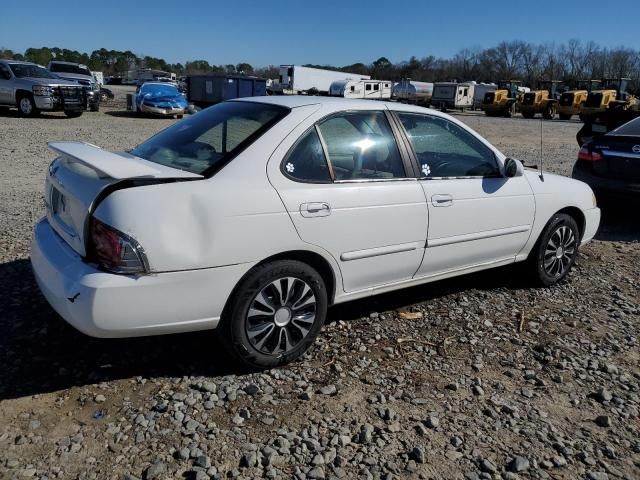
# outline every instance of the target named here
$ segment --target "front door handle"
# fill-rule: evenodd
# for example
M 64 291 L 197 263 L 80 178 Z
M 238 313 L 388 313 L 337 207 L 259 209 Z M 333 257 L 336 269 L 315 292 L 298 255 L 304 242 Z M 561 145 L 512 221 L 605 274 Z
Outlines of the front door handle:
M 312 202 L 310 203 L 304 203 L 300 205 L 300 212 L 303 217 L 320 217 L 329 216 L 331 212 L 331 209 L 328 203 L 324 202 Z
M 431 199 L 433 206 L 438 207 L 444 207 L 451 206 L 453 203 L 453 199 L 452 195 L 446 194 L 438 194 L 436 195 L 432 195 Z

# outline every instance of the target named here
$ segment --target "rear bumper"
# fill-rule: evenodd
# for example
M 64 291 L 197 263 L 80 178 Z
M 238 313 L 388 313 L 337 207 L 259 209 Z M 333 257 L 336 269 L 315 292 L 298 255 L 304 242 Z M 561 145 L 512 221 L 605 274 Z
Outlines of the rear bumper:
M 588 184 L 596 194 L 596 198 L 601 197 L 609 197 L 630 198 L 636 200 L 640 200 L 640 182 L 636 181 L 627 181 L 597 176 L 582 167 L 575 165 L 572 174 L 573 178 Z
M 103 272 L 85 263 L 52 229 L 46 219 L 42 219 L 35 227 L 31 253 L 31 262 L 37 283 L 49 303 L 68 323 L 85 334 L 96 337 L 127 337 L 182 332 L 215 328 L 218 324 L 225 304 L 235 285 L 252 265 L 246 264 L 187 271 L 163 273 L 134 277 Z

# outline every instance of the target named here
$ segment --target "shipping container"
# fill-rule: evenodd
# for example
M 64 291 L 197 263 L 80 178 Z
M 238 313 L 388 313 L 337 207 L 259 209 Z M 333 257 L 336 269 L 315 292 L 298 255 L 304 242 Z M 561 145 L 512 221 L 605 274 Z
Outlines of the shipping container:
M 193 75 L 187 77 L 187 97 L 190 102 L 200 107 L 204 107 L 230 99 L 257 96 L 264 96 L 267 94 L 266 87 L 266 79 L 251 77 L 232 75 L 215 75 Z

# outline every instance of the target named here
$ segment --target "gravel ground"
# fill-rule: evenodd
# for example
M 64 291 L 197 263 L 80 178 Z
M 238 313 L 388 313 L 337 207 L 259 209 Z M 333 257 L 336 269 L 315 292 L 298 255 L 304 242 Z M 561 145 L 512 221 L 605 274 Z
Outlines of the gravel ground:
M 211 333 L 119 340 L 98 340 L 83 336 L 59 319 L 36 289 L 28 262 L 30 233 L 43 208 L 41 192 L 46 166 L 53 156 L 45 142 L 60 139 L 80 139 L 111 149 L 128 149 L 174 121 L 132 118 L 124 112 L 123 88 L 116 88 L 119 97 L 99 113 L 87 113 L 75 120 L 54 113 L 37 119 L 22 119 L 10 114 L 0 120 L 0 478 L 121 479 L 225 478 L 372 479 L 635 479 L 640 478 L 640 293 L 640 229 L 636 219 L 608 213 L 596 241 L 582 249 L 575 269 L 565 284 L 549 289 L 529 289 L 514 268 L 504 268 L 336 306 L 316 345 L 301 362 L 277 370 L 248 374 L 227 363 Z M 539 157 L 539 120 L 495 119 L 469 113 L 458 116 L 507 153 L 534 165 Z M 568 175 L 576 153 L 577 122 L 544 122 L 546 169 Z

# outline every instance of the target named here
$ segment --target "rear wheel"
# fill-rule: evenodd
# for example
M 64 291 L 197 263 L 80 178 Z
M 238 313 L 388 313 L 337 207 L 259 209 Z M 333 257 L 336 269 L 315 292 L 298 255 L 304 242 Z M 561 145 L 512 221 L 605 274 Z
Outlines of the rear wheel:
M 556 112 L 555 105 L 553 104 L 548 104 L 544 109 L 543 114 L 543 118 L 549 120 L 553 120 L 555 117 Z
M 303 355 L 316 338 L 326 318 L 328 299 L 325 283 L 317 271 L 301 261 L 281 260 L 268 263 L 255 268 L 242 280 L 224 313 L 218 331 L 223 343 L 231 355 L 242 364 L 251 368 L 270 368 L 288 363 Z
M 21 116 L 30 117 L 38 115 L 39 112 L 35 105 L 33 98 L 30 94 L 22 94 L 18 99 L 18 109 Z
M 533 112 L 523 111 L 522 114 L 523 117 L 529 119 L 530 119 L 534 118 L 535 114 Z
M 530 254 L 529 261 L 530 271 L 536 281 L 543 286 L 550 286 L 562 281 L 567 275 L 574 264 L 577 256 L 580 239 L 579 229 L 574 218 L 566 214 L 556 214 L 548 223 Z
M 79 110 L 67 110 L 63 113 L 69 118 L 76 118 L 81 116 L 83 112 Z
M 559 118 L 562 120 L 570 120 L 572 117 L 572 115 L 570 114 L 559 114 Z

